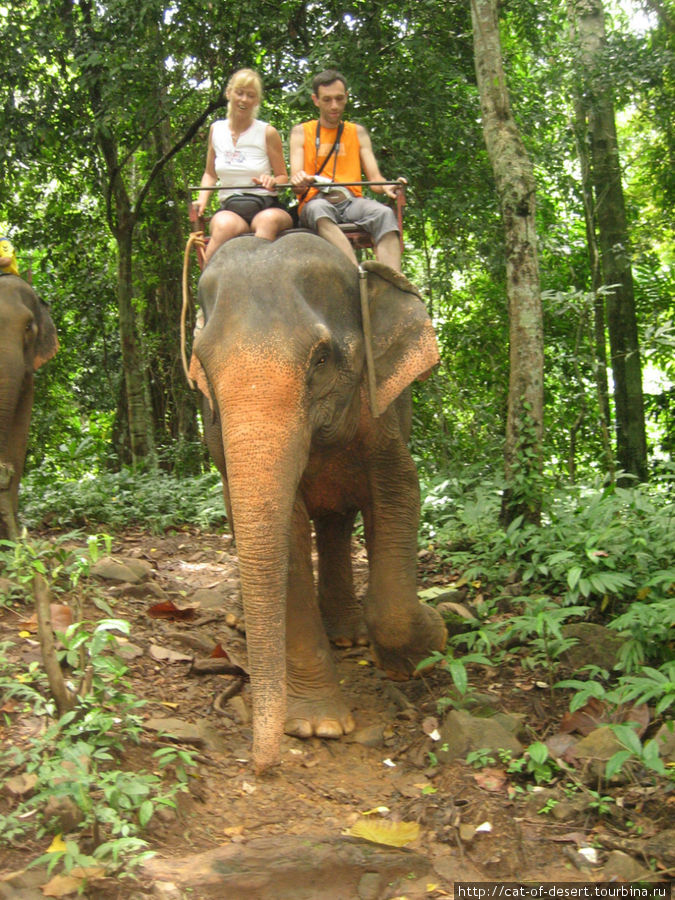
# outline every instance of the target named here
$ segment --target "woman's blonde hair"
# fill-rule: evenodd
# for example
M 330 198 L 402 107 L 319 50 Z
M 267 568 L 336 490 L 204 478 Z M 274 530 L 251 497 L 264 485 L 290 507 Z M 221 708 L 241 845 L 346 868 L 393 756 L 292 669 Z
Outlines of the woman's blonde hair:
M 230 78 L 227 84 L 225 92 L 228 102 L 227 113 L 229 118 L 232 112 L 232 105 L 231 94 L 234 89 L 239 88 L 247 88 L 252 87 L 256 90 L 258 97 L 258 101 L 253 111 L 253 115 L 256 116 L 262 99 L 263 86 L 261 77 L 256 71 L 248 68 L 243 68 L 235 72 Z

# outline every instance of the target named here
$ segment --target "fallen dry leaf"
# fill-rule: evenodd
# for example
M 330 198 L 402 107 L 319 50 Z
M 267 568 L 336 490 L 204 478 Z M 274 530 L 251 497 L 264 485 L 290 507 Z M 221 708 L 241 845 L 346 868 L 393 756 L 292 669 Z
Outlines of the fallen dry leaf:
M 560 726 L 560 731 L 563 733 L 577 732 L 583 735 L 588 735 L 602 724 L 606 719 L 606 708 L 604 703 L 596 698 L 591 698 L 586 705 L 572 713 L 568 712 L 563 716 Z
M 402 847 L 416 840 L 420 834 L 420 825 L 415 822 L 394 822 L 368 819 L 358 821 L 349 829 L 342 833 L 350 836 L 361 838 L 368 841 L 389 846 Z
M 46 851 L 47 853 L 62 852 L 66 852 L 66 846 L 61 834 L 57 833 L 54 837 L 52 841 Z
M 583 832 L 570 832 L 560 835 L 551 834 L 547 839 L 556 842 L 562 842 L 575 843 L 579 846 L 587 842 L 588 838 L 587 834 Z
M 50 617 L 53 631 L 64 633 L 71 624 L 73 620 L 72 611 L 67 605 L 51 603 L 50 606 Z M 37 613 L 35 612 L 29 619 L 19 623 L 19 627 L 33 634 L 38 632 Z
M 150 655 L 155 659 L 170 662 L 182 662 L 189 661 L 193 658 L 188 655 L 152 644 L 150 647 Z
M 162 618 L 172 620 L 189 620 L 195 617 L 195 607 L 178 608 L 172 601 L 164 601 L 154 605 L 148 609 L 148 615 L 153 618 Z
M 568 712 L 564 715 L 560 725 L 560 731 L 564 733 L 577 732 L 583 735 L 588 735 L 597 728 L 607 723 L 628 722 L 635 722 L 638 726 L 637 733 L 642 737 L 650 722 L 651 718 L 649 709 L 647 705 L 632 706 L 622 705 L 612 712 L 599 700 L 595 698 L 591 698 L 586 705 L 573 713 Z
M 81 889 L 85 883 L 91 880 L 103 877 L 106 871 L 100 867 L 88 867 L 86 868 L 76 867 L 71 870 L 69 874 L 59 874 L 50 879 L 50 881 L 43 885 L 41 890 L 44 896 L 49 897 L 63 897 L 73 894 Z
M 478 786 L 490 792 L 499 792 L 503 790 L 507 782 L 507 778 L 505 770 L 496 768 L 487 767 L 478 772 L 474 773 L 473 777 Z
M 34 788 L 38 781 L 38 776 L 34 773 L 21 773 L 7 779 L 4 785 L 5 789 L 12 794 L 20 796 L 30 792 Z

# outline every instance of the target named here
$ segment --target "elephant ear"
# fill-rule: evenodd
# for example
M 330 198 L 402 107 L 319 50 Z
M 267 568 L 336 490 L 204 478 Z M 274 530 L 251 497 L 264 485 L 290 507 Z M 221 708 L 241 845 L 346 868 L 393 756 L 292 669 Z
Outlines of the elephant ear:
M 376 261 L 365 261 L 361 267 L 367 271 L 369 305 L 372 336 L 372 348 L 376 380 L 376 398 L 379 411 L 383 412 L 415 379 L 424 380 L 440 359 L 431 319 L 417 289 L 403 275 Z
M 56 330 L 50 314 L 48 305 L 36 296 L 36 303 L 32 306 L 38 331 L 35 343 L 33 365 L 35 371 L 54 356 L 58 350 L 59 346 Z
M 213 414 L 214 408 L 213 396 L 206 373 L 195 351 L 212 312 L 213 298 L 218 296 L 218 276 L 214 267 L 205 270 L 200 277 L 198 289 L 199 293 L 199 304 L 193 336 L 192 350 L 188 372 L 188 377 L 194 383 L 189 386 L 194 389 L 195 384 L 206 398 Z
M 215 406 L 212 392 L 208 378 L 195 350 L 197 346 L 203 326 L 202 324 L 200 328 L 195 330 L 195 335 L 192 352 L 190 360 L 188 375 L 193 383 L 192 388 L 195 384 L 207 400 L 212 414 L 214 414 Z
M 201 363 L 193 350 L 190 361 L 189 370 L 188 375 L 207 399 L 212 410 L 213 410 L 213 403 L 206 374 Z

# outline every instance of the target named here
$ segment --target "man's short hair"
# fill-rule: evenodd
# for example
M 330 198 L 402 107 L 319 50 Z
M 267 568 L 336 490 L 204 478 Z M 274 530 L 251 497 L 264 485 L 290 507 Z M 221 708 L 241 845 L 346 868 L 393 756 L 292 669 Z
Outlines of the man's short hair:
M 341 81 L 346 91 L 348 90 L 346 79 L 339 71 L 332 69 L 328 69 L 321 72 L 315 76 L 312 83 L 312 87 L 314 95 L 318 96 L 318 90 L 320 86 L 326 86 L 331 84 L 338 80 Z

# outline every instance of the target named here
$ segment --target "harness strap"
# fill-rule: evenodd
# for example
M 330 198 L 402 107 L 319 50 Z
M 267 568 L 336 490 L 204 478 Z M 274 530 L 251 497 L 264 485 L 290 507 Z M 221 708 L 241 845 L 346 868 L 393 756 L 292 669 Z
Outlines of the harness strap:
M 320 146 L 320 132 L 321 130 L 320 119 L 317 119 L 316 127 L 315 146 L 316 150 L 315 155 L 315 162 L 314 166 L 315 170 L 314 174 L 319 176 L 331 157 L 334 153 L 333 176 L 331 177 L 335 180 L 335 176 L 341 137 L 344 129 L 344 123 L 340 122 L 338 128 L 336 138 L 331 149 L 319 168 L 317 169 L 318 154 Z M 303 193 L 298 199 L 298 203 L 302 203 L 312 187 L 307 187 Z
M 358 268 L 359 278 L 359 286 L 365 350 L 368 391 L 373 418 L 378 418 L 380 414 L 376 393 L 376 381 L 372 345 L 372 335 L 368 296 L 367 273 L 360 264 Z

